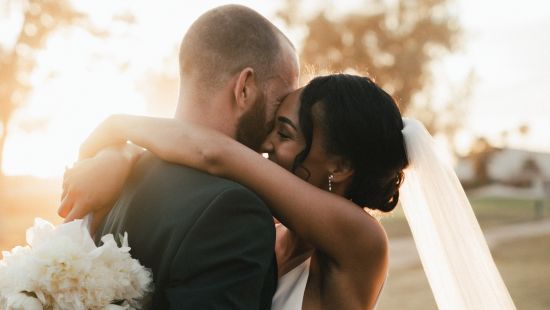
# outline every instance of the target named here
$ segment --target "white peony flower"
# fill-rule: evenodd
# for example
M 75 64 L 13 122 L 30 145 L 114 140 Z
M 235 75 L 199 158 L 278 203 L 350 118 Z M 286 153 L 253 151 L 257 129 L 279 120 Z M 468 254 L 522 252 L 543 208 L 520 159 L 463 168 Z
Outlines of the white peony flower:
M 23 302 L 28 303 L 29 310 L 31 303 L 38 302 L 47 309 L 61 310 L 127 309 L 139 308 L 139 300 L 151 291 L 151 273 L 130 256 L 126 233 L 119 248 L 112 235 L 102 237 L 103 245 L 96 247 L 81 219 L 55 227 L 43 219 L 36 219 L 33 227 L 27 230 L 27 246 L 14 248 L 11 252 L 3 251 L 3 258 L 0 262 L 0 307 L 8 309 L 18 309 Z M 121 306 L 111 305 L 114 300 L 125 300 Z
M 42 304 L 36 297 L 29 296 L 24 293 L 16 293 L 6 297 L 6 303 L 5 308 L 9 310 L 43 310 Z

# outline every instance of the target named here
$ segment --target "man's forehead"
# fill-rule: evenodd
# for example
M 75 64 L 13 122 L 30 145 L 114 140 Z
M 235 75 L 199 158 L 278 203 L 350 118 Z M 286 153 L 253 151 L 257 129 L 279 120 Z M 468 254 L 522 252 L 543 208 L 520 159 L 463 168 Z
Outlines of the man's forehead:
M 278 98 L 285 95 L 285 97 L 297 88 L 297 79 L 295 79 L 290 76 L 286 76 L 281 74 L 277 74 L 270 78 L 268 84 L 268 92 L 270 96 L 274 96 Z
M 285 68 L 287 69 L 281 70 L 275 75 L 276 84 L 277 83 L 279 87 L 288 89 L 289 92 L 294 90 L 298 88 L 299 73 L 289 68 Z
M 281 79 L 286 86 L 293 86 L 293 88 L 297 88 L 300 71 L 297 55 L 293 49 L 288 49 L 283 52 L 281 66 L 277 73 L 278 78 Z
M 279 84 L 278 86 L 280 87 L 282 91 L 289 93 L 296 89 L 297 89 L 298 85 L 298 78 L 297 78 L 290 76 L 286 76 L 280 75 L 278 78 Z

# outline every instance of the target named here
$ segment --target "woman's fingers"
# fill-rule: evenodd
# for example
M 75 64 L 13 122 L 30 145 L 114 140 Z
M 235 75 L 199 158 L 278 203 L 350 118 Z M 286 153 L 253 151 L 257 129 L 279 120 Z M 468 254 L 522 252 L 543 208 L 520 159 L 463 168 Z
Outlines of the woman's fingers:
M 65 192 L 65 188 L 64 190 L 63 197 L 60 205 L 58 209 L 58 215 L 63 218 L 66 218 L 73 206 L 73 202 L 72 195 L 69 194 Z
M 71 209 L 66 218 L 65 217 L 65 222 L 69 222 L 74 220 L 77 219 L 81 219 L 91 211 L 87 210 L 86 205 L 77 201 L 73 204 Z
M 81 160 L 93 157 L 95 155 L 93 151 L 91 150 L 93 149 L 90 144 L 91 144 L 89 141 L 90 138 L 89 138 L 85 141 L 84 141 L 80 147 L 79 152 L 79 160 Z
M 69 192 L 69 190 L 71 182 L 71 176 L 70 178 L 69 170 L 66 170 L 63 176 L 62 189 L 61 201 L 63 201 Z
M 69 222 L 74 220 L 83 218 L 87 214 L 93 211 L 89 207 L 89 201 L 82 196 L 84 195 L 77 195 L 72 191 L 68 190 L 65 194 L 58 209 L 58 215 L 65 219 L 64 222 Z

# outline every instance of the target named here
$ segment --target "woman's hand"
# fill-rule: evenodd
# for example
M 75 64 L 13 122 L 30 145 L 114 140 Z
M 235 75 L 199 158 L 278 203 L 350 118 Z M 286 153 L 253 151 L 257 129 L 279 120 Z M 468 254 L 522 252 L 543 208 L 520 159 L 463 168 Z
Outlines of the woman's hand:
M 194 124 L 172 119 L 125 115 L 113 115 L 106 119 L 93 131 L 80 148 L 80 161 L 72 168 L 67 171 L 64 178 L 62 201 L 58 213 L 68 221 L 82 217 L 90 213 L 94 213 L 93 224 L 98 225 L 110 210 L 118 197 L 133 164 L 138 155 L 143 151 L 138 145 L 147 149 L 160 158 L 164 160 L 181 164 L 219 176 L 224 176 L 224 165 L 225 151 L 230 145 L 243 147 L 239 143 L 216 131 Z M 127 144 L 130 140 L 134 144 Z
M 112 115 L 106 119 L 98 126 L 92 132 L 81 145 L 79 152 L 79 159 L 84 159 L 93 157 L 100 151 L 109 147 L 123 144 L 126 142 L 126 138 L 116 126 L 123 121 L 124 115 Z
M 65 219 L 66 222 L 81 218 L 88 214 L 93 214 L 92 227 L 91 232 L 93 233 L 98 226 L 109 212 L 118 198 L 120 194 L 137 156 L 142 151 L 138 151 L 136 146 L 130 145 L 116 148 L 111 148 L 101 151 L 94 157 L 81 160 L 75 164 L 73 168 L 68 169 L 64 174 L 62 200 L 58 210 L 58 214 Z

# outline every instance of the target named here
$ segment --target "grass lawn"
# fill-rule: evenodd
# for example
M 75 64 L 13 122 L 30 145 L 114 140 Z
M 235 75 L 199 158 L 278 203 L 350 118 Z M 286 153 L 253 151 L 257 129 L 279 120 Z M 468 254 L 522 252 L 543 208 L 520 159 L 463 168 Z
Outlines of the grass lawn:
M 550 309 L 550 295 L 548 291 L 550 285 L 550 235 L 526 239 L 519 239 L 501 244 L 492 250 L 495 261 L 518 309 L 542 310 Z M 413 268 L 395 270 L 391 270 L 379 303 L 378 310 L 404 309 L 437 309 L 421 265 Z
M 490 198 L 471 199 L 472 207 L 474 211 L 482 229 L 486 229 L 498 226 L 512 224 L 529 221 L 535 219 L 535 212 L 534 201 L 529 200 Z M 398 207 L 392 214 L 383 216 L 381 221 L 384 226 L 389 237 L 399 237 L 410 236 L 411 233 L 402 210 Z M 550 217 L 550 198 L 544 202 L 543 215 L 545 219 Z
M 548 291 L 550 284 L 550 268 L 550 235 L 526 239 L 520 239 L 504 243 L 491 250 L 496 263 L 518 309 L 550 309 L 550 295 Z M 392 270 L 390 265 L 390 273 L 377 310 L 394 309 L 437 309 L 436 305 L 422 267 L 420 265 L 411 268 Z M 481 199 L 472 199 L 471 204 L 482 229 L 488 229 L 499 226 L 531 221 L 535 216 L 534 201 L 492 198 L 483 198 Z M 390 238 L 412 236 L 401 209 L 397 208 L 393 213 L 382 218 L 382 222 Z M 546 200 L 544 206 L 544 218 L 550 218 L 550 200 Z
M 472 199 L 472 206 L 482 228 L 489 228 L 491 227 L 529 221 L 536 218 L 535 205 L 534 200 L 510 199 L 488 198 Z M 546 218 L 550 218 L 550 199 L 548 199 L 544 202 L 543 217 Z

